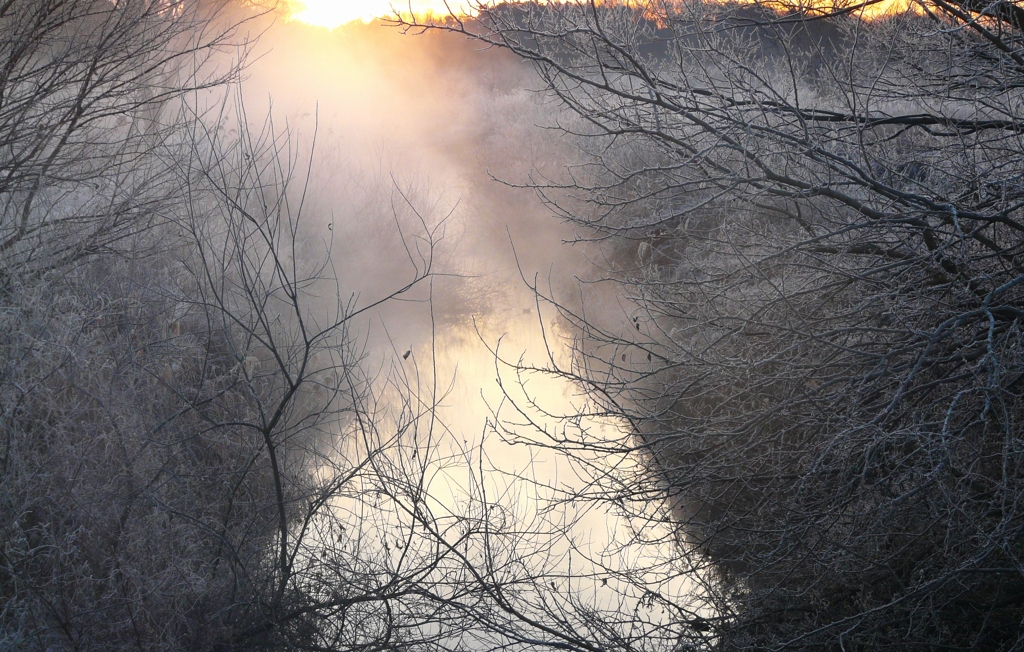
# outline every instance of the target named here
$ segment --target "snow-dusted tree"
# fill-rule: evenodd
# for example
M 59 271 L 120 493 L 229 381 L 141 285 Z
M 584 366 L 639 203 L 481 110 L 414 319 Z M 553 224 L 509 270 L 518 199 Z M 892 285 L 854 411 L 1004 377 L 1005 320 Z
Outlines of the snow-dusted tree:
M 678 525 L 680 559 L 713 561 L 720 579 L 705 588 L 710 616 L 692 622 L 690 643 L 727 648 L 923 649 L 954 648 L 1010 649 L 1022 644 L 1024 514 L 1022 319 L 1024 315 L 1024 89 L 1024 13 L 1015 3 L 922 0 L 897 13 L 876 2 L 823 4 L 774 1 L 761 3 L 660 2 L 481 5 L 479 18 L 434 25 L 506 48 L 534 62 L 550 93 L 583 119 L 576 131 L 592 162 L 533 183 L 556 212 L 603 246 L 610 277 L 633 299 L 620 321 L 560 304 L 580 334 L 575 367 L 561 370 L 587 387 L 602 411 L 632 424 L 617 450 L 607 442 L 538 433 L 537 443 L 562 449 L 632 452 L 648 460 L 649 475 L 601 479 L 609 500 L 628 507 L 631 498 L 664 500 L 663 521 Z M 644 511 L 634 523 L 657 521 Z
M 4 279 L 20 273 L 38 273 L 116 246 L 154 223 L 176 191 L 166 173 L 173 142 L 182 133 L 181 102 L 195 92 L 222 84 L 237 73 L 237 65 L 209 65 L 219 56 L 222 64 L 245 53 L 235 34 L 245 14 L 221 0 L 13 0 L 0 6 L 0 273 Z

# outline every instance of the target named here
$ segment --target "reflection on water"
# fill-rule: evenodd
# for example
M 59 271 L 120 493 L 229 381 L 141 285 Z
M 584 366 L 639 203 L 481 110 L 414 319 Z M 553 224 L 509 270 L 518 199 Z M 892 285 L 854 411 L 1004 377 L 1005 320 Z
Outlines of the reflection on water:
M 265 93 L 283 98 L 276 110 L 295 115 L 296 134 L 318 133 L 306 205 L 312 252 L 326 242 L 341 286 L 338 294 L 363 307 L 405 283 L 429 262 L 435 276 L 412 292 L 362 315 L 351 333 L 366 353 L 360 366 L 370 387 L 360 412 L 342 425 L 332 471 L 346 483 L 334 492 L 332 519 L 310 524 L 321 544 L 302 553 L 330 559 L 340 578 L 362 576 L 379 585 L 413 581 L 432 592 L 431 604 L 501 598 L 526 613 L 561 614 L 569 626 L 586 632 L 590 613 L 643 639 L 680 615 L 663 611 L 665 603 L 686 609 L 698 593 L 691 568 L 683 568 L 672 529 L 658 524 L 659 504 L 623 505 L 607 500 L 609 483 L 642 476 L 639 459 L 622 451 L 632 435 L 618 422 L 591 416 L 588 399 L 571 379 L 550 371 L 573 368 L 572 333 L 549 306 L 538 303 L 522 278 L 538 278 L 561 294 L 579 293 L 574 278 L 590 266 L 582 251 L 562 243 L 572 237 L 533 193 L 497 183 L 491 176 L 519 181 L 531 174 L 554 174 L 579 152 L 551 131 L 536 127 L 551 120 L 553 106 L 522 88 L 530 83 L 518 62 L 483 55 L 448 41 L 406 38 L 368 26 L 327 35 L 292 23 L 273 28 L 246 84 L 249 98 Z M 591 290 L 594 308 L 630 325 L 615 296 Z M 443 638 L 443 618 L 432 612 L 422 620 Z M 575 446 L 580 441 L 611 443 L 607 448 Z M 651 516 L 642 522 L 626 517 L 639 511 Z
M 599 454 L 581 451 L 572 458 L 555 449 L 555 443 L 580 440 L 618 442 L 630 437 L 623 423 L 591 416 L 587 397 L 569 379 L 542 370 L 571 368 L 572 333 L 542 307 L 522 283 L 506 279 L 502 296 L 511 298 L 505 306 L 459 321 L 443 319 L 423 303 L 419 320 L 406 313 L 403 321 L 420 323 L 422 337 L 408 345 L 389 345 L 387 353 L 396 370 L 386 377 L 393 397 L 415 395 L 423 402 L 417 407 L 406 399 L 405 423 L 419 421 L 401 454 L 404 472 L 421 478 L 420 492 L 440 535 L 469 561 L 530 579 L 519 588 L 519 599 L 538 604 L 582 603 L 608 613 L 608 622 L 629 620 L 654 629 L 665 625 L 673 615 L 644 602 L 654 593 L 685 608 L 698 588 L 691 579 L 692 568 L 677 568 L 676 540 L 668 528 L 645 522 L 641 529 L 605 497 L 607 490 L 599 483 L 613 476 L 633 477 L 638 458 L 620 453 Z M 399 509 L 389 515 L 392 529 L 411 532 L 417 526 Z M 379 541 L 399 561 L 411 553 L 408 548 Z M 402 545 L 415 547 L 415 537 L 407 537 Z M 367 523 L 365 507 L 356 523 Z

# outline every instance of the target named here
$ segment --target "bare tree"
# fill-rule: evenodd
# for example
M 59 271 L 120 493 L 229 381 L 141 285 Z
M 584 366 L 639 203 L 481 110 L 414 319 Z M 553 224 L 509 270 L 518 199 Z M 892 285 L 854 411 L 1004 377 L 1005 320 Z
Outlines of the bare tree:
M 580 335 L 572 367 L 539 369 L 574 379 L 590 392 L 594 411 L 630 424 L 619 442 L 538 431 L 532 442 L 580 456 L 593 451 L 641 455 L 648 473 L 594 474 L 603 499 L 625 507 L 661 501 L 662 512 L 637 509 L 635 525 L 677 524 L 679 564 L 714 562 L 719 578 L 705 584 L 707 612 L 678 619 L 693 634 L 689 644 L 730 648 L 1015 648 L 1022 640 L 1021 387 L 1022 245 L 1020 80 L 1024 67 L 1020 9 L 1014 4 L 931 1 L 870 18 L 875 2 L 830 5 L 667 3 L 479 6 L 479 19 L 410 27 L 452 29 L 533 60 L 552 94 L 583 119 L 579 141 L 592 153 L 591 164 L 534 185 L 559 216 L 577 223 L 603 248 L 607 277 L 631 297 L 631 308 L 616 320 L 546 294 Z
M 394 649 L 412 646 L 440 648 L 467 629 L 464 620 L 444 616 L 453 596 L 465 590 L 448 552 L 422 530 L 442 531 L 455 526 L 431 515 L 424 477 L 449 454 L 438 446 L 431 386 L 408 380 L 399 367 L 379 378 L 365 370 L 351 327 L 367 311 L 410 291 L 429 279 L 438 225 L 407 236 L 408 282 L 364 304 L 341 294 L 320 219 L 309 220 L 304 203 L 310 164 L 287 131 L 278 131 L 269 118 L 257 132 L 238 119 L 239 136 L 222 141 L 224 131 L 195 121 L 189 156 L 174 161 L 175 181 L 181 189 L 173 218 L 154 231 L 162 240 L 161 253 L 142 260 L 104 257 L 68 269 L 63 276 L 18 287 L 3 316 L 11 336 L 4 342 L 3 502 L 2 644 L 21 649 Z
M 219 85 L 235 76 L 238 66 L 210 65 L 214 57 L 244 56 L 244 43 L 234 39 L 238 26 L 247 16 L 221 0 L 133 0 L 112 3 L 105 0 L 13 0 L 0 7 L 0 238 L 2 275 L 43 271 L 110 248 L 149 227 L 176 192 L 165 169 L 174 136 L 180 132 L 178 104 L 192 93 Z
M 181 395 L 219 437 L 234 436 L 250 442 L 255 455 L 245 462 L 243 474 L 265 475 L 264 530 L 236 529 L 224 564 L 253 583 L 256 601 L 236 603 L 234 618 L 246 624 L 227 645 L 247 648 L 259 643 L 303 649 L 393 649 L 449 636 L 443 627 L 429 629 L 435 567 L 443 560 L 434 549 L 414 545 L 420 537 L 405 525 L 398 507 L 407 498 L 417 514 L 425 497 L 407 494 L 420 483 L 436 451 L 435 444 L 416 435 L 428 425 L 435 406 L 426 388 L 401 384 L 397 368 L 383 381 L 367 375 L 350 328 L 361 315 L 406 293 L 430 277 L 439 224 L 407 239 L 408 282 L 361 306 L 356 296 L 344 297 L 334 272 L 323 219 L 304 224 L 306 187 L 293 182 L 309 179 L 298 149 L 287 130 L 278 131 L 270 118 L 254 133 L 243 111 L 238 117 L 239 139 L 223 147 L 214 129 L 205 134 L 182 173 L 189 201 L 182 225 L 192 246 L 186 265 L 194 285 L 183 289 L 182 301 L 224 338 L 220 346 L 237 373 L 233 391 L 205 397 L 187 386 Z M 398 384 L 397 405 L 382 406 L 386 386 Z M 262 547 L 257 558 L 240 555 L 255 534 Z M 222 400 L 235 401 L 237 392 L 244 396 L 244 413 L 221 405 Z M 314 255 L 318 236 L 325 249 Z

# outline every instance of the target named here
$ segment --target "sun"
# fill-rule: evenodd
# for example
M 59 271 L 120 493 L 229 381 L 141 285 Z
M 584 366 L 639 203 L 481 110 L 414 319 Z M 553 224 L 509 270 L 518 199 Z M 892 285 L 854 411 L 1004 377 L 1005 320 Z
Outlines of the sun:
M 290 4 L 290 19 L 316 26 L 332 29 L 354 21 L 370 22 L 375 19 L 393 16 L 397 13 L 419 15 L 447 15 L 451 12 L 467 15 L 471 13 L 469 2 L 458 0 L 450 1 L 446 4 L 444 0 L 293 0 Z

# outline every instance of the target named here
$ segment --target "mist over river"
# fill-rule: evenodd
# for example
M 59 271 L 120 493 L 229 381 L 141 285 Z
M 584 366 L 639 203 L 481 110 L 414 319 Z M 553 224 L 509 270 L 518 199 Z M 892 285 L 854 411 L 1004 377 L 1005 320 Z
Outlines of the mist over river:
M 607 580 L 622 571 L 635 581 L 668 552 L 665 532 L 648 532 L 638 541 L 624 513 L 596 497 L 605 491 L 588 486 L 600 466 L 619 472 L 644 460 L 621 454 L 589 454 L 584 465 L 547 446 L 546 433 L 618 441 L 631 435 L 624 421 L 587 415 L 589 402 L 578 382 L 541 370 L 573 369 L 572 347 L 581 335 L 535 287 L 569 306 L 586 305 L 592 322 L 628 334 L 634 326 L 614 285 L 591 282 L 602 277 L 601 246 L 580 241 L 590 235 L 562 222 L 527 183 L 564 177 L 567 170 L 588 160 L 576 139 L 564 132 L 580 125 L 543 88 L 532 67 L 509 54 L 445 32 L 410 33 L 379 23 L 354 23 L 332 30 L 279 20 L 260 35 L 240 88 L 250 124 L 272 116 L 278 126 L 286 124 L 300 151 L 313 145 L 304 229 L 310 239 L 327 241 L 343 295 L 354 294 L 356 308 L 384 297 L 415 274 L 408 247 L 436 228 L 431 280 L 359 316 L 354 336 L 364 347 L 362 364 L 384 386 L 401 385 L 406 392 L 438 401 L 430 410 L 430 438 L 437 460 L 423 491 L 440 511 L 455 514 L 481 491 L 514 516 L 508 527 L 530 532 L 523 544 L 547 551 L 536 572 L 565 579 L 570 599 L 584 597 L 616 612 L 635 608 L 643 593 Z M 686 578 L 662 569 L 649 586 L 668 595 L 690 588 Z

